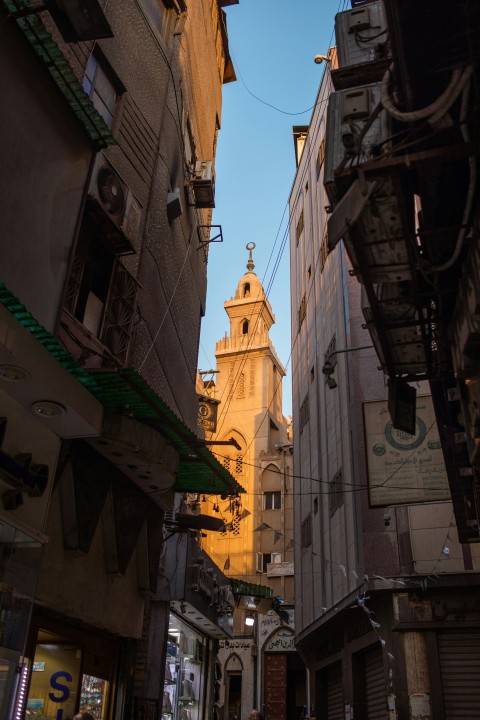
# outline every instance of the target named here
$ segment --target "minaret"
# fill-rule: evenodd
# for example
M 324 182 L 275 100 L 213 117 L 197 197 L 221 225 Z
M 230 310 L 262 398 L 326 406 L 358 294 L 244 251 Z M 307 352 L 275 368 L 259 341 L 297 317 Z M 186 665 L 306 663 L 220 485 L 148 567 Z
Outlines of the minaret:
M 226 515 L 228 532 L 224 536 L 208 537 L 208 544 L 211 540 L 214 560 L 222 567 L 222 560 L 228 564 L 230 576 L 239 576 L 252 583 L 270 585 L 258 554 L 265 553 L 269 558 L 273 552 L 277 560 L 282 554 L 283 544 L 278 542 L 278 534 L 285 530 L 283 514 L 271 509 L 270 502 L 281 502 L 270 495 L 265 500 L 265 493 L 282 492 L 283 457 L 279 458 L 278 447 L 288 444 L 287 421 L 282 412 L 282 381 L 286 371 L 276 354 L 268 332 L 276 320 L 260 280 L 254 271 L 255 266 L 252 255 L 256 243 L 251 242 L 246 245 L 248 252 L 247 272 L 240 278 L 234 297 L 223 304 L 230 320 L 230 333 L 216 343 L 217 368 L 215 397 L 219 402 L 217 429 L 214 438 L 220 440 L 235 439 L 241 450 L 228 446 L 213 450 L 247 492 L 239 497 L 239 514 L 231 513 L 227 502 L 219 500 L 216 504 Z M 265 514 L 271 515 L 268 524 L 272 531 L 256 531 L 265 519 Z M 276 464 L 266 461 L 270 456 L 276 459 Z
M 217 365 L 215 398 L 219 401 L 217 431 L 210 439 L 229 441 L 232 437 L 236 445 L 211 446 L 212 450 L 246 490 L 235 498 L 221 497 L 205 499 L 203 513 L 217 512 L 226 522 L 226 533 L 207 533 L 202 546 L 227 576 L 241 582 L 242 594 L 240 603 L 233 616 L 234 645 L 220 645 L 219 655 L 225 681 L 220 690 L 220 702 L 224 704 L 224 718 L 230 718 L 237 714 L 241 720 L 247 720 L 252 707 L 262 707 L 260 689 L 265 683 L 264 646 L 279 628 L 280 620 L 267 596 L 273 590 L 273 596 L 284 598 L 289 620 L 293 619 L 293 489 L 291 445 L 287 431 L 288 423 L 282 412 L 282 381 L 286 371 L 275 353 L 269 334 L 275 319 L 261 282 L 254 271 L 253 251 L 256 245 L 251 241 L 246 247 L 249 253 L 246 273 L 240 278 L 234 297 L 224 304 L 230 323 L 230 333 L 216 343 L 216 359 Z M 282 661 L 286 668 L 286 658 L 277 653 L 275 661 Z M 263 593 L 264 604 L 261 608 L 256 605 Z M 252 607 L 250 594 L 257 598 Z M 280 631 L 290 633 L 293 640 L 293 629 Z

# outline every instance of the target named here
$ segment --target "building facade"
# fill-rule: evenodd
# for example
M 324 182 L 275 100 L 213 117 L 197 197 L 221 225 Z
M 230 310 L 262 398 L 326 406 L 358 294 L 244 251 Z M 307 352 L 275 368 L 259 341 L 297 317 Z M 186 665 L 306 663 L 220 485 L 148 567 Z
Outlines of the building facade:
M 290 200 L 290 219 L 295 506 L 296 586 L 296 644 L 310 670 L 310 711 L 323 718 L 474 718 L 480 707 L 478 680 L 479 641 L 477 612 L 479 556 L 477 545 L 465 544 L 465 527 L 458 513 L 459 495 L 451 480 L 452 467 L 445 441 L 445 416 L 439 415 L 435 384 L 426 383 L 423 336 L 410 292 L 412 255 L 404 247 L 407 230 L 396 227 L 405 208 L 398 199 L 395 154 L 388 143 L 405 136 L 385 118 L 387 101 L 379 86 L 391 62 L 393 3 L 358 3 L 335 18 L 337 44 L 324 71 L 312 120 L 308 128 L 296 128 L 298 168 Z M 403 384 L 414 381 L 417 394 L 413 424 L 408 412 L 410 394 L 402 395 Z M 400 55 L 394 55 L 394 66 L 405 70 Z M 409 142 L 397 140 L 404 153 Z M 411 79 L 418 70 L 410 64 Z
M 282 381 L 286 371 L 274 351 L 269 333 L 275 317 L 262 285 L 254 269 L 252 254 L 255 244 L 249 242 L 247 271 L 240 279 L 234 296 L 224 304 L 230 323 L 229 333 L 217 342 L 215 380 L 204 374 L 204 394 L 219 403 L 216 429 L 207 435 L 216 456 L 246 489 L 233 502 L 225 497 L 216 497 L 214 509 L 225 519 L 225 532 L 218 535 L 208 534 L 202 546 L 233 581 L 237 596 L 232 639 L 220 642 L 219 657 L 222 673 L 219 691 L 219 714 L 226 720 L 247 720 L 252 709 L 259 709 L 267 719 L 298 717 L 305 703 L 305 670 L 293 643 L 295 615 L 294 601 L 292 444 L 288 420 L 282 415 Z M 216 447 L 215 442 L 227 444 Z
M 0 348 L 1 447 L 0 462 L 2 564 L 0 574 L 2 684 L 0 710 L 2 717 L 67 718 L 83 708 L 98 718 L 159 718 L 164 695 L 163 672 L 170 603 L 155 596 L 164 541 L 163 520 L 177 493 L 190 491 L 237 493 L 238 483 L 197 440 L 195 384 L 200 323 L 205 303 L 209 227 L 214 204 L 216 139 L 220 126 L 222 84 L 235 79 L 229 55 L 224 6 L 236 3 L 211 0 L 196 2 L 139 1 L 78 4 L 52 2 L 34 10 L 20 0 L 1 2 L 2 171 L 0 177 L 3 212 L 0 224 L 2 261 L 0 300 L 2 334 Z M 211 620 L 221 623 L 216 609 Z

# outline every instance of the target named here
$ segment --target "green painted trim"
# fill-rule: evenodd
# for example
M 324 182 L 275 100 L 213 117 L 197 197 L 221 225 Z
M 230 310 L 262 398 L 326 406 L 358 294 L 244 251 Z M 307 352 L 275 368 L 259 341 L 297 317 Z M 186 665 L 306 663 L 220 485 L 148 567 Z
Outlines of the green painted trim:
M 173 490 L 177 492 L 183 492 L 207 494 L 236 494 L 244 491 L 231 474 L 224 468 L 207 448 L 197 444 L 197 437 L 175 414 L 135 369 L 129 368 L 99 374 L 89 373 L 67 352 L 55 337 L 39 324 L 33 316 L 8 289 L 4 283 L 0 283 L 0 302 L 22 326 L 30 332 L 43 347 L 80 383 L 102 404 L 106 414 L 116 414 L 125 415 L 154 428 L 167 438 L 180 456 L 180 462 Z
M 16 23 L 47 70 L 78 121 L 89 138 L 97 149 L 103 148 L 116 143 L 106 123 L 95 108 L 76 77 L 67 59 L 39 18 L 36 14 L 15 18 Z M 12 15 L 30 5 L 24 0 L 1 0 Z
M 273 598 L 273 591 L 270 587 L 253 584 L 233 578 L 229 578 L 229 582 L 232 588 L 233 593 L 239 595 L 245 595 L 257 597 Z

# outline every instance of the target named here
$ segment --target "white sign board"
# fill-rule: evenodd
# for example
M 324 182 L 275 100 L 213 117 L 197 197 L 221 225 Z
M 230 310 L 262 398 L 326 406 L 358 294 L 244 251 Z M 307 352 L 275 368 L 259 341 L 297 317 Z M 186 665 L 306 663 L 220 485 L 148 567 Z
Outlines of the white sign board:
M 287 576 L 294 575 L 294 562 L 280 562 L 278 563 L 268 563 L 266 567 L 267 569 L 267 577 L 282 576 Z
M 370 506 L 375 507 L 383 507 L 394 505 L 449 500 L 450 494 L 442 450 L 436 423 L 431 396 L 419 396 L 417 400 L 416 433 L 412 435 L 393 428 L 386 401 L 363 403 Z

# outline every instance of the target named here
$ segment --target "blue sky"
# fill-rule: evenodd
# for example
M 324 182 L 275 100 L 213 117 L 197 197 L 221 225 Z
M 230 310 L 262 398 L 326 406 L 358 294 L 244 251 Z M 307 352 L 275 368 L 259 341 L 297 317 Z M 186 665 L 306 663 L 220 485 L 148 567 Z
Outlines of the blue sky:
M 215 344 L 229 329 L 228 317 L 223 306 L 224 301 L 233 296 L 240 277 L 245 273 L 248 256 L 245 246 L 249 241 L 257 244 L 254 253 L 255 270 L 266 290 L 271 285 L 269 296 L 276 320 L 270 334 L 280 360 L 288 368 L 283 391 L 285 416 L 291 413 L 289 242 L 285 234 L 288 229 L 288 199 L 295 172 L 295 162 L 292 129 L 293 125 L 308 125 L 324 66 L 313 64 L 315 54 L 325 54 L 333 41 L 334 16 L 338 12 L 351 6 L 344 0 L 240 0 L 239 4 L 227 8 L 229 45 L 238 81 L 224 86 L 222 120 L 218 141 L 216 164 L 216 205 L 213 222 L 222 225 L 224 243 L 211 245 L 208 266 L 208 288 L 206 314 L 203 318 L 199 362 L 199 369 L 215 368 Z

